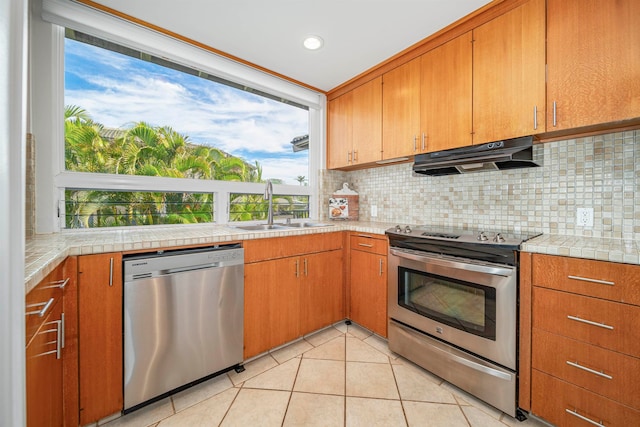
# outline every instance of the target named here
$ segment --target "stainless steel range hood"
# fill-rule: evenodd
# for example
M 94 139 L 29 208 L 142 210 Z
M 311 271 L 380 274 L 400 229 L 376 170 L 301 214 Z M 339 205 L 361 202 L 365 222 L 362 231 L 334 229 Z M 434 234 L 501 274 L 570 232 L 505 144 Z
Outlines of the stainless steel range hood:
M 475 172 L 533 167 L 540 166 L 533 161 L 533 136 L 518 138 L 429 153 L 416 155 L 413 169 L 415 173 L 434 176 L 457 174 Z

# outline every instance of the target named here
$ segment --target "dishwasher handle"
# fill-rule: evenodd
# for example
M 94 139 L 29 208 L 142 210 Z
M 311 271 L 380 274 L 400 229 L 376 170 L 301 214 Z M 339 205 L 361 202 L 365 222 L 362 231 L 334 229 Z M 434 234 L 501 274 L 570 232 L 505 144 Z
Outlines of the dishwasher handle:
M 212 263 L 182 267 L 161 270 L 158 272 L 162 275 L 181 273 L 185 272 L 201 270 L 221 267 L 221 262 L 214 262 Z

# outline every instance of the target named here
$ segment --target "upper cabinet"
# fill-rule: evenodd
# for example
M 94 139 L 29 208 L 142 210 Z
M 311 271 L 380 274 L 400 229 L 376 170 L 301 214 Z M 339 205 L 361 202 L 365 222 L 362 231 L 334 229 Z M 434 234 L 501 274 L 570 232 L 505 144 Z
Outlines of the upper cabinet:
M 382 159 L 382 77 L 378 77 L 337 98 L 329 101 L 328 106 L 328 168 L 342 168 L 375 162 Z
M 421 119 L 423 135 L 419 152 L 429 152 L 471 145 L 472 141 L 472 57 L 473 59 L 471 32 L 468 32 L 428 52 L 421 57 Z
M 383 75 L 383 159 L 391 159 L 426 152 L 458 147 L 472 144 L 472 53 L 471 32 L 468 32 Z
M 420 103 L 421 87 L 420 75 L 421 71 L 421 62 L 419 57 L 383 75 L 382 134 L 383 159 L 392 159 L 414 154 L 419 148 L 421 143 Z
M 636 0 L 615 1 L 607 0 L 547 0 L 547 50 L 548 70 L 547 93 L 547 129 L 551 131 L 575 128 L 636 118 L 640 116 L 640 26 L 637 21 L 640 11 L 640 2 Z
M 473 30 L 473 143 L 478 144 L 511 138 L 545 132 L 545 0 L 531 0 L 526 3 L 478 27 Z
M 347 167 L 351 164 L 353 134 L 352 129 L 353 99 L 353 92 L 348 92 L 343 95 L 328 102 L 328 136 L 327 159 L 327 166 L 329 169 Z
M 329 168 L 346 168 L 430 152 L 530 135 L 555 136 L 577 133 L 640 123 L 640 27 L 633 18 L 640 16 L 640 0 L 505 0 L 464 22 L 430 38 L 412 52 L 403 52 L 402 56 L 384 63 L 370 73 L 381 75 L 329 102 Z

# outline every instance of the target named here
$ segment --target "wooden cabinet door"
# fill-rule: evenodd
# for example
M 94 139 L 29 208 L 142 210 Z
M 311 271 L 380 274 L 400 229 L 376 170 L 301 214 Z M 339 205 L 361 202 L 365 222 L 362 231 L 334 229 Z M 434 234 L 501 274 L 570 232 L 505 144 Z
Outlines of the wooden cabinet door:
M 382 75 L 358 87 L 353 90 L 352 100 L 353 104 L 352 116 L 353 128 L 353 144 L 352 165 L 371 163 L 382 159 Z
M 332 324 L 344 318 L 343 255 L 343 250 L 336 250 L 301 256 L 302 270 L 301 335 L 306 334 Z
M 429 152 L 470 145 L 472 144 L 472 33 L 468 32 L 428 52 L 421 57 L 421 128 L 424 135 L 424 141 L 421 136 L 418 147 L 420 152 Z
M 350 250 L 350 258 L 350 319 L 364 327 L 384 337 L 387 337 L 387 287 L 386 256 L 357 250 Z
M 345 167 L 351 165 L 352 157 L 353 126 L 352 119 L 353 101 L 352 103 L 353 93 L 349 92 L 328 102 L 328 138 L 327 161 L 327 168 L 331 169 Z
M 63 365 L 61 354 L 58 350 L 58 343 L 62 338 L 62 302 L 56 300 L 50 312 L 26 347 L 26 393 L 27 427 L 61 427 L 63 423 Z
M 274 260 L 245 264 L 244 340 L 244 358 L 246 359 L 292 340 L 300 336 L 299 316 L 300 290 L 299 277 L 301 273 L 300 257 L 289 257 Z
M 421 142 L 420 113 L 420 79 L 421 59 L 417 58 L 383 75 L 382 132 L 383 159 L 392 159 L 405 156 L 411 156 L 419 149 Z
M 508 12 L 473 30 L 473 143 L 478 144 L 544 132 L 545 80 L 545 0 L 532 0 Z M 584 21 L 579 25 L 587 25 Z
M 618 121 L 640 116 L 640 26 L 637 21 L 640 14 L 640 3 L 636 0 L 547 0 L 547 63 L 548 70 L 547 93 L 547 129 L 551 131 Z
M 78 261 L 78 299 L 79 321 L 79 377 L 80 405 L 80 425 L 86 425 L 122 410 L 123 406 L 123 350 L 122 309 L 123 303 L 122 256 L 119 252 L 103 254 L 79 256 Z

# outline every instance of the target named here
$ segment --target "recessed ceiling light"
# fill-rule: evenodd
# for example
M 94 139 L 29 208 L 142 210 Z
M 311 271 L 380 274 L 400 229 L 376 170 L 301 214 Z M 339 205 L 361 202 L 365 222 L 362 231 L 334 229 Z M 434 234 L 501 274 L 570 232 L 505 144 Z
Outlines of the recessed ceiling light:
M 323 45 L 323 40 L 321 37 L 313 35 L 309 35 L 311 36 L 308 36 L 304 39 L 303 44 L 306 49 L 312 50 L 316 50 L 320 49 Z

